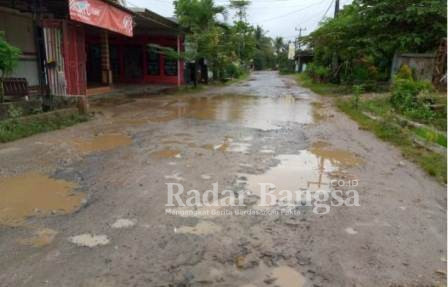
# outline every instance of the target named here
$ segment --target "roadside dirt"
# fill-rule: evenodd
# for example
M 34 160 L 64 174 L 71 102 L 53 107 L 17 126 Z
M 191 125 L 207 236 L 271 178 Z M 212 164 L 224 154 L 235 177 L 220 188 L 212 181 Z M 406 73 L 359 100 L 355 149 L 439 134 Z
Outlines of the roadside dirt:
M 191 95 L 145 96 L 106 101 L 94 105 L 95 120 L 72 127 L 0 145 L 0 184 L 0 208 L 0 286 L 306 286 L 446 286 L 446 188 L 402 157 L 397 149 L 380 141 L 334 108 L 330 99 L 320 97 L 297 85 L 293 80 L 273 72 L 253 73 L 248 81 Z M 251 190 L 247 205 L 256 209 L 258 201 L 256 186 L 261 182 L 273 182 L 278 193 L 283 189 L 331 189 L 331 179 L 339 179 L 343 184 L 358 183 L 354 186 L 337 186 L 343 190 L 357 189 L 360 206 L 332 207 L 328 214 L 316 215 L 310 207 L 299 207 L 297 215 L 228 215 L 229 210 L 218 207 L 207 207 L 209 211 L 220 211 L 216 216 L 166 214 L 167 183 L 181 183 L 186 190 L 208 191 L 215 182 L 222 188 L 236 191 Z

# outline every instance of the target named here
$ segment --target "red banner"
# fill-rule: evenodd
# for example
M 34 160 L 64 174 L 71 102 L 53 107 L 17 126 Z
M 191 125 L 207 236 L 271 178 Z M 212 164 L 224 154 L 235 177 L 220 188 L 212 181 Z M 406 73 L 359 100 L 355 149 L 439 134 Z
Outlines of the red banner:
M 69 5 L 70 19 L 99 27 L 132 37 L 133 35 L 133 23 L 132 14 L 99 0 L 69 0 Z

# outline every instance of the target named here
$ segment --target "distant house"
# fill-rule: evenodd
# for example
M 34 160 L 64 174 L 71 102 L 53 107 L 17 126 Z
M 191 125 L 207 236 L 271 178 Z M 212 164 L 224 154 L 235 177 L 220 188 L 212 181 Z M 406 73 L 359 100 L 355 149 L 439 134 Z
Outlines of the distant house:
M 169 48 L 178 53 L 183 50 L 183 38 L 178 25 L 173 19 L 166 18 L 146 9 L 129 9 L 109 0 L 13 0 L 0 0 L 0 30 L 4 31 L 9 42 L 22 50 L 22 55 L 13 76 L 27 79 L 30 86 L 45 86 L 53 96 L 87 95 L 90 89 L 109 87 L 115 84 L 157 84 L 180 85 L 184 83 L 184 64 L 180 58 L 166 57 L 159 49 L 151 48 L 151 44 Z
M 296 72 L 303 72 L 306 70 L 306 66 L 313 61 L 313 52 L 310 50 L 300 50 L 296 52 L 295 56 L 296 68 Z

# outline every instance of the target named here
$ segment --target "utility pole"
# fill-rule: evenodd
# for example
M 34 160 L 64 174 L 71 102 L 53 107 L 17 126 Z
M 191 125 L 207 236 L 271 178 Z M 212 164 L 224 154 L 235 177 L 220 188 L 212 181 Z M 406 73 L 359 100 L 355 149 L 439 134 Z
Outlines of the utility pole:
M 306 31 L 306 28 L 298 27 L 300 28 L 295 28 L 295 30 L 299 32 L 298 39 L 297 37 L 298 41 L 298 49 L 302 48 L 301 47 L 300 38 L 301 40 L 302 35 L 302 31 Z
M 340 0 L 335 0 L 335 6 L 334 17 L 336 18 L 339 12 L 340 8 Z
M 296 26 L 295 30 L 299 32 L 299 34 L 297 40 L 295 41 L 297 44 L 296 48 L 297 52 L 297 54 L 296 69 L 295 67 L 296 72 L 301 72 L 301 65 L 300 52 L 301 44 L 300 40 L 302 36 L 302 31 L 306 31 L 306 28 L 299 27 L 298 29 Z
M 336 53 L 337 52 L 333 53 L 332 62 L 332 68 L 333 76 L 336 76 L 337 71 L 338 67 L 338 58 Z M 334 17 L 335 19 L 337 17 L 340 9 L 340 0 L 335 0 L 335 4 Z

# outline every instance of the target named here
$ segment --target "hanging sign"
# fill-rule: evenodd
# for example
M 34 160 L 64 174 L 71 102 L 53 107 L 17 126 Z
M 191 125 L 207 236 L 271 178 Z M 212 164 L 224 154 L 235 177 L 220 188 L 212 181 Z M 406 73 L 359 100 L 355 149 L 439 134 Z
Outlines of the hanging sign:
M 80 22 L 99 27 L 131 37 L 133 36 L 133 19 L 131 14 L 112 5 L 99 0 L 69 0 L 69 9 L 70 19 Z

